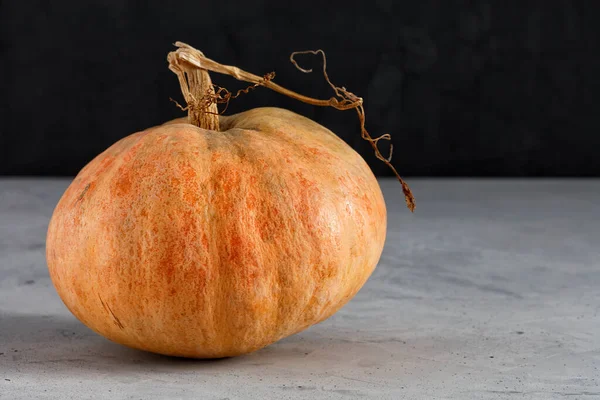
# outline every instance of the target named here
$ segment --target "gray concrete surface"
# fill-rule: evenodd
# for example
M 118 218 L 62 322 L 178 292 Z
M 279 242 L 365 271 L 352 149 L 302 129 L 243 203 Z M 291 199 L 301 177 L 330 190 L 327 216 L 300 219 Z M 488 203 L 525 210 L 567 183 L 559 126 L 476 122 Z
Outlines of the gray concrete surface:
M 44 258 L 45 230 L 53 208 L 68 180 L 5 180 L 0 180 L 0 399 L 336 399 L 359 398 L 388 399 L 600 399 L 600 180 L 542 181 L 410 180 L 419 205 L 413 216 L 404 207 L 398 184 L 390 180 L 381 181 L 389 208 L 389 233 L 385 250 L 376 272 L 356 298 L 331 319 L 258 352 L 242 357 L 213 361 L 184 360 L 153 355 L 121 347 L 91 332 L 67 312 L 49 281 Z

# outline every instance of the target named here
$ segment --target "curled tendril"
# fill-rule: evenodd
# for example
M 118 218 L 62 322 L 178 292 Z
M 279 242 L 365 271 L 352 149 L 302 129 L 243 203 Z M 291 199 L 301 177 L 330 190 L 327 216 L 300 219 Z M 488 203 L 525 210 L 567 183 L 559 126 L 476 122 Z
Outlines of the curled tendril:
M 327 61 L 324 51 L 320 50 L 295 51 L 290 56 L 290 60 L 295 67 L 302 72 L 307 73 L 313 72 L 313 70 L 302 68 L 295 59 L 295 55 L 306 54 L 320 55 L 322 59 L 322 73 L 327 83 L 333 90 L 336 96 L 329 99 L 329 105 L 339 110 L 356 109 L 360 123 L 361 137 L 370 143 L 374 151 L 376 157 L 390 168 L 401 184 L 407 205 L 410 210 L 414 212 L 415 206 L 415 201 L 411 191 L 408 186 L 391 163 L 393 152 L 393 146 L 390 142 L 389 156 L 385 157 L 379 149 L 378 144 L 380 140 L 384 140 L 391 141 L 391 135 L 387 133 L 376 137 L 372 137 L 365 127 L 365 112 L 362 98 L 349 91 L 344 87 L 337 86 L 332 83 L 327 73 Z
M 230 100 L 238 98 L 241 94 L 247 94 L 252 90 L 260 86 L 264 86 L 266 82 L 273 80 L 275 76 L 275 72 L 271 72 L 264 75 L 262 81 L 256 83 L 239 90 L 234 94 L 227 89 L 218 85 L 213 84 L 214 91 L 208 90 L 200 100 L 196 99 L 190 94 L 191 99 L 188 101 L 187 106 L 183 106 L 173 99 L 169 98 L 179 108 L 183 111 L 186 111 L 190 109 L 201 110 L 206 113 L 221 115 L 225 113 L 229 105 Z M 209 111 L 209 109 L 212 104 L 225 104 L 225 106 L 220 112 L 216 113 Z
M 275 76 L 275 72 L 271 72 L 264 75 L 261 81 L 247 87 L 239 90 L 233 95 L 230 91 L 223 87 L 213 84 L 214 88 L 214 94 L 209 92 L 206 96 L 208 98 L 209 104 L 212 103 L 225 104 L 225 106 L 219 114 L 223 114 L 227 109 L 229 105 L 230 100 L 235 99 L 243 94 L 248 94 L 252 90 L 260 86 L 264 86 L 266 82 L 273 80 Z

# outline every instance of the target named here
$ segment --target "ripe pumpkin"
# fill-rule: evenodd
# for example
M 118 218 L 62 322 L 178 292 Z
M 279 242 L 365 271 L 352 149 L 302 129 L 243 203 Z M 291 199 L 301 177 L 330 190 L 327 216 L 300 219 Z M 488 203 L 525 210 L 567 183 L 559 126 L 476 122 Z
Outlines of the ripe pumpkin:
M 167 355 L 201 358 L 227 357 L 251 352 L 326 319 L 348 302 L 365 283 L 379 260 L 386 234 L 386 207 L 378 183 L 364 160 L 341 139 L 324 127 L 300 115 L 279 108 L 260 108 L 229 116 L 218 116 L 215 103 L 198 110 L 199 93 L 213 89 L 207 72 L 181 60 L 181 54 L 204 56 L 190 46 L 180 46 L 181 52 L 170 56 L 172 70 L 177 70 L 188 105 L 189 116 L 130 135 L 111 146 L 83 168 L 61 198 L 50 221 L 47 237 L 47 260 L 51 278 L 64 304 L 81 322 L 108 339 L 130 347 Z

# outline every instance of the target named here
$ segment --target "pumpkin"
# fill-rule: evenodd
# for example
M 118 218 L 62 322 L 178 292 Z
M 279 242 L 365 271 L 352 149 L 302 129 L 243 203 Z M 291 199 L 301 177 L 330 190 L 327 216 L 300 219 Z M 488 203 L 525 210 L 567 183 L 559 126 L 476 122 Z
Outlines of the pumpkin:
M 252 352 L 328 318 L 350 300 L 366 282 L 380 258 L 386 235 L 386 207 L 378 183 L 365 161 L 352 148 L 325 127 L 292 112 L 276 108 L 259 108 L 229 116 L 218 115 L 216 101 L 206 102 L 205 92 L 216 98 L 208 72 L 190 60 L 207 60 L 201 52 L 181 43 L 178 51 L 169 55 L 172 70 L 177 71 L 188 106 L 188 117 L 144 130 L 120 140 L 87 164 L 74 179 L 55 208 L 47 233 L 47 261 L 52 282 L 67 308 L 84 324 L 110 340 L 134 348 L 167 355 L 200 358 L 226 357 Z M 273 86 L 269 79 L 259 79 L 261 85 Z

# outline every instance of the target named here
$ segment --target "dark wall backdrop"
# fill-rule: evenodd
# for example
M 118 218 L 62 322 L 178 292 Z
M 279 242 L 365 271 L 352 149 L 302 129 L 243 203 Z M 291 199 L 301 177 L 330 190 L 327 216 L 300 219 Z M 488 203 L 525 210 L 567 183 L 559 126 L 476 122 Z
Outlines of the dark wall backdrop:
M 306 75 L 296 71 L 287 58 L 292 51 L 321 48 L 327 52 L 331 79 L 365 98 L 368 127 L 372 134 L 391 133 L 395 147 L 395 164 L 404 175 L 521 176 L 600 175 L 600 161 L 595 155 L 600 146 L 600 113 L 596 110 L 600 91 L 599 0 L 527 0 L 513 1 L 385 0 L 332 2 L 286 1 L 177 1 L 6 1 L 0 1 L 0 174 L 73 175 L 97 154 L 123 136 L 183 114 L 168 98 L 182 100 L 175 75 L 167 69 L 166 56 L 177 39 L 203 50 L 208 57 L 260 74 L 275 70 L 277 83 L 317 98 L 331 95 L 320 74 Z M 360 138 L 355 112 L 309 107 L 261 88 L 230 103 L 230 113 L 266 104 L 289 108 L 326 125 L 362 153 L 377 174 L 389 173 Z M 244 86 L 228 77 L 213 76 L 214 81 L 233 90 Z

